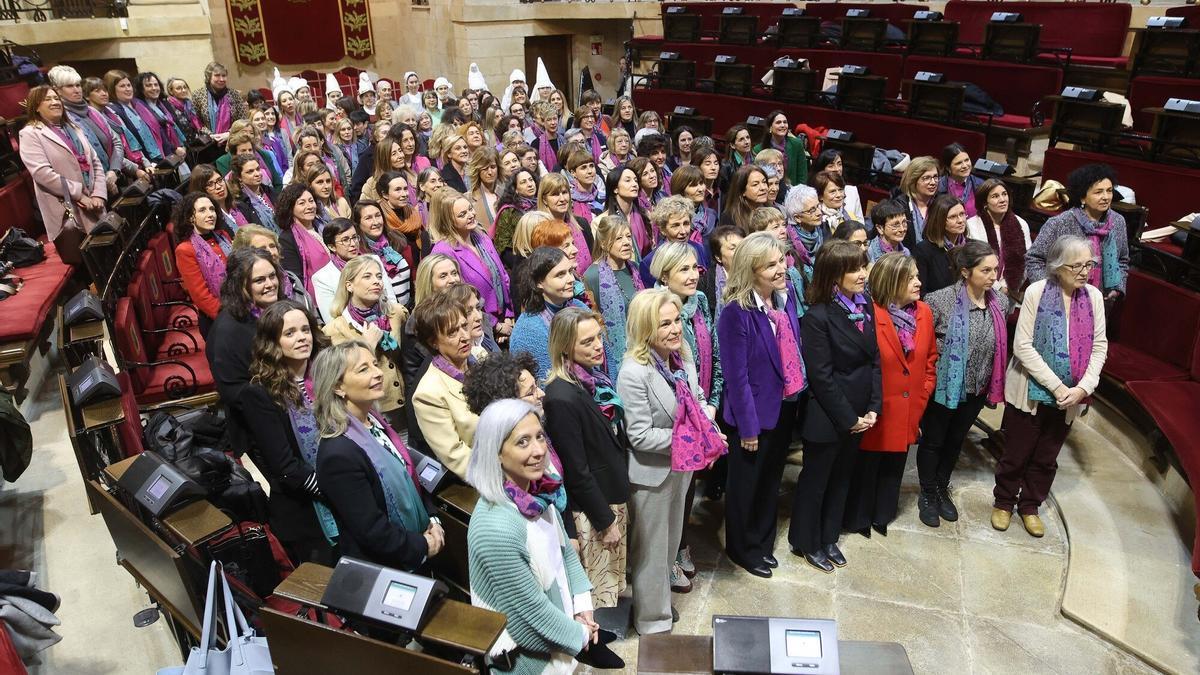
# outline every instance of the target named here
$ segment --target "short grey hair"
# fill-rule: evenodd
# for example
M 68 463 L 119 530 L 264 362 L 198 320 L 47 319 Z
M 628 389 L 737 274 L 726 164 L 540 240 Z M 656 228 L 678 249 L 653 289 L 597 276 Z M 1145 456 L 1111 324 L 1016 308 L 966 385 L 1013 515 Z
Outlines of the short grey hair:
M 326 438 L 341 436 L 347 430 L 348 418 L 345 401 L 334 393 L 350 366 L 350 356 L 359 349 L 365 350 L 373 354 L 373 350 L 360 340 L 350 340 L 322 349 L 312 363 L 314 415 L 321 437 Z
M 1053 242 L 1046 256 L 1046 268 L 1047 276 L 1057 275 L 1060 269 L 1069 263 L 1081 253 L 1094 260 L 1094 256 L 1091 244 L 1087 238 L 1077 235 L 1066 235 L 1060 237 Z
M 49 82 L 53 87 L 57 88 L 82 83 L 82 78 L 75 68 L 67 65 L 56 65 L 47 72 L 47 78 Z
M 391 116 L 391 120 L 393 124 L 400 124 L 406 115 L 411 115 L 415 124 L 418 120 L 418 114 L 414 107 L 407 104 L 398 104 L 393 110 Z
M 471 455 L 468 461 L 465 479 L 479 493 L 480 497 L 494 504 L 503 504 L 508 498 L 504 489 L 505 476 L 500 459 L 502 448 L 518 423 L 531 414 L 537 417 L 537 410 L 532 404 L 520 399 L 509 398 L 493 401 L 480 414 L 475 433 Z
M 789 222 L 796 222 L 796 216 L 804 210 L 803 207 L 804 202 L 810 198 L 815 201 L 820 201 L 817 192 L 813 187 L 803 184 L 798 184 L 789 189 L 784 199 L 783 203 L 785 216 Z

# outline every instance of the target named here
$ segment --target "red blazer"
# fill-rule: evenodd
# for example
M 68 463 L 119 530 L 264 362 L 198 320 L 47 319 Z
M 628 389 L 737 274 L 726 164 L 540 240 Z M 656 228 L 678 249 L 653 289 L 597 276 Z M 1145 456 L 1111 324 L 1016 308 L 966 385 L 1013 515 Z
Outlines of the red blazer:
M 917 441 L 920 420 L 936 386 L 936 363 L 938 357 L 932 313 L 927 303 L 917 301 L 915 349 L 905 356 L 890 315 L 885 307 L 875 306 L 875 322 L 882 374 L 883 390 L 883 402 L 882 411 L 876 424 L 864 434 L 860 446 L 862 450 L 893 452 L 906 452 L 909 446 Z
M 205 281 L 196 258 L 196 254 L 191 241 L 187 240 L 179 243 L 175 249 L 176 265 L 180 273 L 182 285 L 199 311 L 211 319 L 215 318 L 220 309 L 220 299 L 210 291 Z M 224 259 L 225 255 L 218 244 L 210 243 L 215 253 Z

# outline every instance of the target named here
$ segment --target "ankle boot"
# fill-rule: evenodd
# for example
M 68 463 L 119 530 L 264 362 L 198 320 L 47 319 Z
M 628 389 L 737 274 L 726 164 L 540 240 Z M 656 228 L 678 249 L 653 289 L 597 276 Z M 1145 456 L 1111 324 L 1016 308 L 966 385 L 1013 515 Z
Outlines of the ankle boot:
M 919 517 L 920 521 L 926 526 L 935 528 L 940 526 L 939 499 L 936 491 L 923 489 L 918 499 Z
M 939 513 L 941 518 L 947 521 L 952 522 L 956 521 L 959 516 L 958 511 L 950 496 L 949 489 L 949 485 L 939 487 L 937 492 L 939 501 Z

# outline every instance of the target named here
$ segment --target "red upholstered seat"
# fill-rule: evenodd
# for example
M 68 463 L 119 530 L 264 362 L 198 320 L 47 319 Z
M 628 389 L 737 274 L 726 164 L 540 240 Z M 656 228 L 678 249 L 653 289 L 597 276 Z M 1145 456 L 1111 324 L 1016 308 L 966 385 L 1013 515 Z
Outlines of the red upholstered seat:
M 35 265 L 14 270 L 13 274 L 24 279 L 24 286 L 14 295 L 0 302 L 0 343 L 30 340 L 39 335 L 73 273 L 73 268 L 60 260 L 51 242 L 45 245 L 46 260 Z
M 904 60 L 903 77 L 911 80 L 919 71 L 943 72 L 947 80 L 973 83 L 981 88 L 1004 108 L 1005 114 L 993 120 L 999 125 L 1026 128 L 1031 124 L 1029 119 L 1034 107 L 1043 97 L 1057 94 L 1061 91 L 1063 79 L 1062 69 L 1043 66 L 973 60 L 957 58 L 913 55 Z
M 150 293 L 150 300 L 154 307 L 154 327 L 173 327 L 182 328 L 198 325 L 198 311 L 189 302 L 175 299 L 168 295 L 169 284 L 162 281 L 159 265 L 160 257 L 147 250 L 140 256 L 137 267 L 137 274 L 148 277 L 148 289 Z
M 1119 342 L 1110 342 L 1108 355 L 1103 372 L 1119 382 L 1127 383 L 1131 380 L 1176 381 L 1188 379 L 1188 372 L 1179 366 L 1160 359 L 1138 349 Z
M 133 391 L 132 380 L 127 372 L 119 372 L 117 377 L 122 393 L 121 401 L 124 414 L 124 421 L 116 428 L 121 446 L 122 455 L 127 458 L 141 453 L 144 449 L 142 438 L 142 426 L 137 401 Z
M 986 25 L 994 12 L 1015 12 L 1021 14 L 1025 23 L 1042 25 L 1040 45 L 1047 48 L 1070 48 L 1072 52 L 1072 63 L 1083 63 L 1079 57 L 1099 57 L 1115 64 L 1123 61 L 1122 54 L 1131 15 L 1131 5 L 1127 3 L 1065 2 L 981 2 L 974 0 L 950 0 L 945 6 L 945 20 L 960 22 L 959 41 L 969 43 L 983 43 Z M 1089 61 L 1093 65 L 1100 65 L 1106 61 Z
M 25 113 L 24 108 L 21 104 L 26 98 L 30 89 L 29 85 L 22 80 L 0 85 L 0 117 L 9 118 L 17 118 L 24 117 Z
M 1118 339 L 1110 343 L 1110 351 L 1103 373 L 1123 383 L 1132 380 L 1184 380 L 1200 365 L 1197 353 L 1200 342 L 1200 295 L 1139 271 L 1130 270 L 1127 282 L 1127 301 L 1121 304 L 1118 322 Z M 1164 326 L 1162 319 L 1166 316 L 1173 317 L 1169 326 Z
M 204 353 L 205 344 L 196 324 L 178 327 L 174 327 L 170 324 L 161 325 L 154 323 L 155 317 L 151 297 L 151 278 L 138 273 L 128 286 L 127 294 L 133 304 L 135 313 L 143 329 L 143 338 L 146 343 L 146 351 L 158 360 L 169 358 L 182 353 Z
M 1150 113 L 1142 111 L 1147 108 L 1160 107 L 1171 97 L 1195 100 L 1200 99 L 1200 79 L 1158 76 L 1140 76 L 1133 79 L 1130 86 L 1129 100 L 1134 119 L 1134 130 L 1146 133 L 1151 132 L 1154 116 Z
M 214 390 L 213 380 L 205 353 L 185 354 L 163 361 L 152 361 L 147 352 L 143 337 L 142 327 L 138 320 L 130 297 L 122 297 L 117 302 L 114 318 L 115 343 L 124 369 L 129 372 L 132 386 L 139 405 L 148 405 L 202 393 L 208 393 Z
M 172 234 L 169 231 L 152 236 L 147 245 L 147 251 L 152 251 L 155 258 L 155 263 L 159 272 L 159 278 L 162 283 L 165 297 L 171 300 L 188 300 L 187 294 L 182 286 L 180 274 L 176 265 Z M 173 225 L 169 223 L 168 228 L 173 230 Z M 149 255 L 143 251 L 142 256 Z
M 14 224 L 20 227 L 30 236 L 36 238 L 44 238 L 45 232 L 40 220 L 36 220 L 34 216 L 35 200 L 33 183 L 30 174 L 23 169 L 15 178 L 0 187 L 0 214 L 4 214 L 0 221 L 0 235 L 4 234 Z

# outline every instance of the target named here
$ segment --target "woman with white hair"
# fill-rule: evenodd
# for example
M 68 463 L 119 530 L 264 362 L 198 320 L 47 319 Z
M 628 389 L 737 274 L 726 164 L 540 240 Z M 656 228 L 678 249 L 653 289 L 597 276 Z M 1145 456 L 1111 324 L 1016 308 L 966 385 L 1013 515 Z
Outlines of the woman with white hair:
M 817 251 L 826 238 L 827 230 L 822 227 L 822 217 L 818 195 L 816 189 L 804 184 L 799 184 L 791 188 L 784 199 L 783 209 L 787 222 L 787 231 L 788 237 L 798 259 L 799 267 L 806 281 L 811 281 Z
M 467 474 L 468 482 L 480 493 L 467 534 L 472 604 L 506 614 L 507 627 L 488 655 L 493 663 L 512 673 L 571 673 L 576 669 L 575 657 L 598 640 L 599 627 L 592 617 L 591 584 L 573 547 L 569 544 L 558 509 L 546 507 L 566 498 L 561 484 L 545 476 L 548 453 L 545 433 L 533 405 L 517 399 L 502 399 L 489 405 L 482 413 Z
M 1014 358 L 1008 364 L 1005 385 L 1005 410 L 1003 426 L 1007 435 L 1004 451 L 995 470 L 994 507 L 991 520 L 994 529 L 1006 530 L 1015 506 L 1027 532 L 1034 537 L 1044 536 L 1044 528 L 1037 511 L 1048 495 L 1057 470 L 1057 457 L 1074 421 L 1096 388 L 1108 351 L 1103 291 L 1089 284 L 1089 277 L 1098 264 L 1090 242 L 1083 236 L 1067 235 L 1055 240 L 1046 255 L 1046 277 L 1029 285 L 1024 294 L 1014 340 Z
M 140 166 L 126 157 L 123 137 L 112 128 L 111 124 L 98 109 L 90 105 L 84 95 L 81 76 L 73 67 L 60 65 L 50 69 L 46 76 L 59 95 L 67 117 L 83 134 L 104 167 L 108 191 L 116 193 L 118 174 L 136 175 L 140 178 L 146 177 Z

